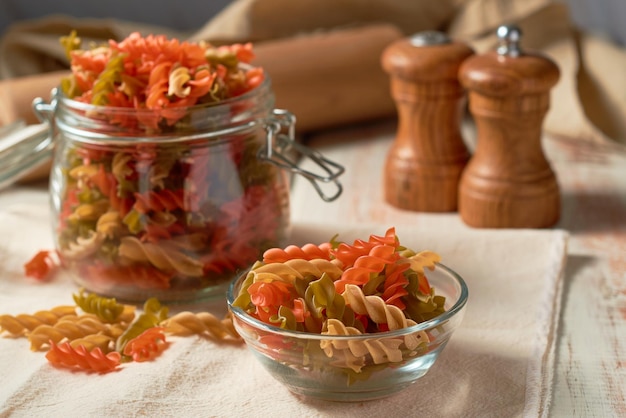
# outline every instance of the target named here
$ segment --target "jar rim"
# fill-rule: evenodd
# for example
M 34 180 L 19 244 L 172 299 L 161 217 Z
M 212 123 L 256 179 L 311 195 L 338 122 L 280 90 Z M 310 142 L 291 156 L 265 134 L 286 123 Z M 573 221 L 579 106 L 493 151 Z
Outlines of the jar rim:
M 195 110 L 212 109 L 218 109 L 221 107 L 227 107 L 254 97 L 263 93 L 271 90 L 271 77 L 265 72 L 263 79 L 259 85 L 240 95 L 214 102 L 195 104 L 191 106 L 169 107 L 165 107 L 156 109 L 101 105 L 96 105 L 68 98 L 58 86 L 53 93 L 54 98 L 57 102 L 57 108 L 60 104 L 65 108 L 88 113 L 89 112 L 125 113 L 129 112 L 145 114 L 155 114 L 170 110 L 176 110 L 190 112 Z
M 174 106 L 157 109 L 96 105 L 75 100 L 65 96 L 59 88 L 55 93 L 55 99 L 47 111 L 54 114 L 54 125 L 69 138 L 85 143 L 100 144 L 104 141 L 119 144 L 135 144 L 139 142 L 150 142 L 157 140 L 161 143 L 180 143 L 199 140 L 216 140 L 226 135 L 242 132 L 252 129 L 268 117 L 274 106 L 274 98 L 269 77 L 265 76 L 259 85 L 240 95 L 216 102 L 197 104 L 190 106 Z

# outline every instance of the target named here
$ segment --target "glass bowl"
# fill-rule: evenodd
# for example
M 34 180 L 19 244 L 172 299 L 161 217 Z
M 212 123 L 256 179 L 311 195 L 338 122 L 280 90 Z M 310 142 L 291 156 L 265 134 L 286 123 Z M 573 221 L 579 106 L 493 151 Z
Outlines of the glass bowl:
M 246 342 L 247 346 L 270 374 L 295 394 L 313 398 L 335 401 L 352 402 L 370 400 L 386 397 L 402 390 L 414 383 L 428 372 L 462 321 L 468 297 L 468 289 L 463 279 L 451 269 L 441 264 L 436 264 L 435 270 L 424 272 L 436 293 L 446 298 L 444 313 L 429 320 L 409 327 L 393 331 L 355 335 L 327 335 L 287 330 L 267 324 L 250 316 L 243 309 L 232 305 L 247 274 L 242 275 L 232 282 L 227 293 L 228 304 L 236 329 Z

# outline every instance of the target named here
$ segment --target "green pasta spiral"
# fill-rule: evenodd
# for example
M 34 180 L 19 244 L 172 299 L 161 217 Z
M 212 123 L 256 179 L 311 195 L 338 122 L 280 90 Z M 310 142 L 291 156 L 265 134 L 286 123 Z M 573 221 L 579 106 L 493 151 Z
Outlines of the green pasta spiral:
M 82 288 L 79 294 L 73 294 L 73 298 L 77 306 L 78 306 L 85 312 L 94 314 L 98 316 L 98 318 L 105 322 L 111 323 L 116 321 L 120 316 L 124 310 L 124 305 L 117 302 L 115 298 L 107 298 L 91 293 L 85 294 Z
M 116 341 L 116 351 L 122 353 L 125 347 L 128 342 L 141 334 L 148 329 L 157 326 L 168 318 L 169 310 L 166 306 L 162 306 L 160 302 L 155 298 L 149 298 L 144 304 L 144 310 Z

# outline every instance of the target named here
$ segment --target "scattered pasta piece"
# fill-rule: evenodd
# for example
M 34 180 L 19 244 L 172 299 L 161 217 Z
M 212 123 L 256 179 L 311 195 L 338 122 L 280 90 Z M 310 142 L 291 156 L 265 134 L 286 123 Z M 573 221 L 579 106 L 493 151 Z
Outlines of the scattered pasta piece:
M 116 352 L 111 352 L 105 355 L 98 346 L 89 352 L 83 345 L 72 348 L 69 342 L 58 344 L 50 341 L 50 350 L 45 354 L 50 363 L 56 366 L 68 368 L 74 368 L 86 371 L 92 371 L 102 373 L 110 372 L 116 369 L 120 363 L 121 355 Z
M 133 361 L 142 362 L 151 360 L 157 357 L 166 347 L 166 340 L 162 327 L 153 327 L 147 329 L 139 335 L 128 342 L 124 348 L 123 353 L 124 355 L 132 357 Z
M 34 255 L 24 266 L 25 275 L 39 280 L 45 280 L 52 276 L 53 272 L 58 268 L 59 262 L 56 256 L 55 257 L 56 252 L 47 250 L 41 250 Z
M 28 336 L 31 346 L 31 350 L 36 351 L 46 347 L 51 342 L 58 343 L 63 340 L 71 341 L 79 338 L 83 338 L 87 336 L 102 333 L 107 334 L 107 325 L 97 319 L 90 317 L 85 317 L 75 321 L 66 321 L 62 320 L 53 325 L 41 325 L 34 329 Z
M 19 314 L 15 316 L 5 314 L 0 316 L 0 333 L 5 331 L 14 336 L 21 336 L 41 325 L 53 325 L 61 318 L 68 316 L 76 316 L 76 308 L 73 306 L 58 306 L 48 310 L 39 311 L 33 314 Z
M 112 351 L 112 344 L 114 341 L 114 337 L 106 335 L 100 334 L 92 334 L 84 337 L 73 340 L 69 342 L 71 346 L 75 349 L 79 346 L 84 346 L 87 351 L 91 351 L 95 348 L 99 348 L 103 353 L 108 353 Z
M 82 289 L 79 293 L 72 296 L 77 305 L 84 311 L 88 313 L 92 313 L 98 316 L 102 320 L 109 323 L 117 321 L 125 310 L 125 306 L 123 304 L 119 304 L 114 298 L 106 298 L 90 293 L 86 295 Z
M 187 311 L 183 311 L 160 323 L 168 333 L 179 336 L 202 335 L 206 335 L 219 340 L 228 339 L 241 340 L 241 338 L 234 328 L 232 321 L 229 317 L 220 320 L 215 316 L 208 312 L 201 312 L 195 313 Z
M 203 335 L 209 336 L 214 340 L 240 343 L 241 339 L 235 329 L 229 314 L 220 320 L 209 312 L 182 312 L 170 318 L 168 315 L 169 309 L 154 298 L 149 299 L 144 303 L 142 311 L 138 312 L 135 306 L 119 303 L 114 300 L 88 293 L 81 289 L 80 293 L 72 295 L 77 306 L 61 305 L 48 310 L 39 311 L 34 314 L 0 315 L 0 331 L 7 337 L 29 339 L 33 351 L 47 350 L 46 357 L 52 365 L 65 368 L 102 373 L 117 370 L 122 362 L 146 362 L 154 359 L 167 348 L 166 333 L 179 336 Z

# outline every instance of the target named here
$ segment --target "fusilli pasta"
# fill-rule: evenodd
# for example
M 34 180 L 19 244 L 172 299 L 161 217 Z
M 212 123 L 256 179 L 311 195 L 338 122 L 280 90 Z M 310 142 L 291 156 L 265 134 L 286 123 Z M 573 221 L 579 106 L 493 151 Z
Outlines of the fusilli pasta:
M 52 342 L 49 350 L 46 354 L 46 357 L 50 363 L 56 366 L 68 368 L 75 368 L 87 371 L 92 371 L 102 373 L 109 372 L 116 369 L 120 363 L 121 355 L 117 352 L 111 352 L 105 355 L 100 348 L 96 347 L 89 352 L 84 346 L 78 346 L 74 349 L 68 342 L 59 344 Z
M 227 339 L 231 339 L 240 340 L 240 336 L 235 330 L 230 318 L 219 319 L 209 312 L 201 312 L 195 313 L 188 311 L 183 311 L 167 319 L 161 323 L 167 333 L 179 336 L 200 335 L 206 335 L 220 340 Z
M 156 327 L 156 326 L 147 329 L 127 343 L 123 350 L 123 354 L 130 357 L 137 362 L 142 362 L 154 359 L 157 356 L 166 348 L 166 339 L 162 327 Z
M 355 374 L 370 373 L 383 364 L 401 362 L 428 349 L 430 338 L 424 330 L 411 332 L 409 328 L 444 312 L 444 297 L 436 295 L 425 274 L 424 269 L 434 269 L 441 256 L 428 250 L 418 253 L 401 246 L 393 228 L 389 228 L 383 236 L 371 235 L 369 240 L 356 240 L 351 244 L 331 240 L 318 246 L 311 244 L 304 247 L 289 246 L 285 249 L 272 249 L 265 252 L 263 261 L 257 261 L 249 270 L 232 305 L 243 310 L 260 321 L 286 329 L 326 335 L 328 339 L 321 340 L 319 347 L 329 359 L 329 364 L 347 370 L 350 381 L 363 379 Z M 401 335 L 385 336 L 384 332 L 404 330 Z M 355 339 L 335 338 L 331 336 L 364 336 Z M 308 345 L 301 348 L 306 351 L 317 349 Z
M 90 335 L 100 333 L 105 334 L 109 334 L 109 327 L 97 319 L 90 317 L 82 317 L 75 321 L 60 320 L 55 325 L 40 325 L 27 335 L 31 345 L 31 350 L 36 351 L 48 346 L 51 341 L 57 343 L 65 339 L 70 341 Z
M 203 264 L 195 258 L 187 255 L 179 250 L 170 243 L 143 243 L 134 237 L 123 237 L 119 247 L 119 256 L 125 259 L 136 262 L 147 262 L 164 271 L 174 271 L 179 272 L 187 276 L 198 277 L 203 275 Z
M 73 306 L 64 306 L 55 307 L 49 310 L 45 310 L 39 311 L 33 314 L 19 314 L 14 316 L 5 314 L 0 316 L 0 332 L 7 332 L 13 336 L 21 336 L 41 325 L 53 325 L 63 317 L 76 315 L 76 308 Z

